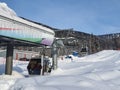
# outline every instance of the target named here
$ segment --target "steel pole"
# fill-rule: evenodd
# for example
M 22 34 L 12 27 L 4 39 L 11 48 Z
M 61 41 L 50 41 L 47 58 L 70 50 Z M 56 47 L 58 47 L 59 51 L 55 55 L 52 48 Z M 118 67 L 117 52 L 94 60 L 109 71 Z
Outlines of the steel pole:
M 52 65 L 53 63 L 52 67 L 53 65 L 53 70 L 57 69 L 58 65 L 57 56 L 57 48 L 54 42 L 52 49 L 52 60 L 53 58 L 52 62 L 53 60 Z

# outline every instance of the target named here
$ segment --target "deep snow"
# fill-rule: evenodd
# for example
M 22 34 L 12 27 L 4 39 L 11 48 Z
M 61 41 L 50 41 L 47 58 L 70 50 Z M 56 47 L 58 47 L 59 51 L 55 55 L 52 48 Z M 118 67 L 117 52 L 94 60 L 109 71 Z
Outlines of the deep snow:
M 53 71 L 52 71 L 50 75 L 42 76 L 35 76 L 27 78 L 25 77 L 24 76 L 28 74 L 26 68 L 28 62 L 22 62 L 15 60 L 14 61 L 14 71 L 12 76 L 6 75 L 0 75 L 0 90 L 120 90 L 120 51 L 109 50 L 105 50 L 95 54 L 83 57 L 73 57 L 73 61 L 64 58 L 64 60 L 59 59 L 58 65 L 59 65 L 57 70 Z M 1 74 L 4 73 L 4 67 L 3 69 L 4 63 L 5 58 L 0 58 L 0 63 L 1 61 L 0 68 L 1 69 L 0 72 Z

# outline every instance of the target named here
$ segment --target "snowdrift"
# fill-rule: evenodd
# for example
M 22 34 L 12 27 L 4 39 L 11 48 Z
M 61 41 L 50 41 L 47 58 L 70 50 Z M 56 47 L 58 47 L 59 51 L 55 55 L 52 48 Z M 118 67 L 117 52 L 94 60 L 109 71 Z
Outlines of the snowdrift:
M 59 68 L 51 73 L 50 75 L 46 76 L 39 76 L 26 78 L 12 79 L 14 78 L 10 79 L 13 81 L 7 80 L 0 80 L 0 88 L 4 88 L 4 90 L 44 90 L 120 90 L 120 51 L 109 50 L 105 50 L 95 54 L 83 57 L 73 57 L 73 61 L 69 60 L 70 59 L 59 60 Z M 18 64 L 14 64 L 14 68 L 18 66 L 24 72 L 21 72 L 20 73 L 18 68 L 18 72 L 23 75 L 26 73 L 22 73 L 27 71 L 23 70 L 25 69 L 25 65 L 27 65 L 27 63 L 20 63 Z M 7 88 L 4 87 L 8 84 Z

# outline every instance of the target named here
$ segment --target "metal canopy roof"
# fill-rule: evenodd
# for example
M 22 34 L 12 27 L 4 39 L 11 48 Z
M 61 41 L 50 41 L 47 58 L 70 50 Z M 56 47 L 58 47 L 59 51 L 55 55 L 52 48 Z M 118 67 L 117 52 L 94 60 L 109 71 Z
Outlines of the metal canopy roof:
M 7 46 L 8 43 L 13 43 L 15 47 L 16 46 L 40 46 L 38 47 L 43 46 L 44 46 L 44 45 L 30 42 L 26 41 L 13 38 L 11 38 L 3 36 L 0 35 L 0 46 Z
M 54 40 L 54 36 L 55 34 L 53 30 L 51 28 L 40 25 L 37 23 L 31 21 L 25 20 L 21 18 L 18 17 L 14 18 L 10 18 L 3 16 L 0 15 L 0 35 L 6 37 L 8 37 L 7 41 L 9 41 L 8 39 L 12 38 L 16 38 L 13 41 L 15 40 L 16 42 L 17 39 L 25 42 L 25 41 L 30 43 L 30 42 L 36 45 L 41 44 L 39 45 L 43 44 L 46 45 L 50 45 L 52 44 Z M 4 39 L 1 40 L 4 41 Z

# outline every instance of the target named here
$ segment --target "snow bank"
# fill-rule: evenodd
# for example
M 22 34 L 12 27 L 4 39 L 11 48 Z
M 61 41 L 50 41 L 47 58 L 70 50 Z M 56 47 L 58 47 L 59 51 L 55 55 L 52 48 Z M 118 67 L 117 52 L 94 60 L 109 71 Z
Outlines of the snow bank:
M 24 76 L 16 71 L 14 71 L 13 70 L 12 75 L 3 75 L 5 74 L 1 75 L 0 76 L 0 80 L 7 80 L 19 78 L 23 78 Z
M 82 61 L 87 62 L 93 62 L 104 61 L 113 59 L 114 60 L 118 60 L 119 59 L 120 61 L 119 57 L 120 55 L 120 51 L 110 50 L 103 50 L 103 51 L 90 55 L 83 57 L 82 57 L 76 60 L 80 61 L 84 62 Z
M 2 57 L 0 57 L 0 75 L 1 73 L 0 78 L 0 90 L 9 90 L 9 88 L 13 85 L 14 85 L 16 80 L 22 78 L 26 78 L 23 76 L 27 74 L 28 75 L 26 67 L 28 63 L 29 62 L 26 62 L 22 61 L 22 62 L 15 60 L 13 62 L 13 70 L 15 71 L 12 71 L 12 75 L 7 75 L 3 74 L 5 73 L 5 65 L 6 59 Z
M 72 61 L 67 59 L 61 60 L 58 61 L 59 68 L 51 73 L 49 76 L 40 76 L 25 78 L 17 79 L 13 79 L 13 78 L 7 81 L 5 80 L 0 80 L 0 88 L 4 88 L 1 90 L 120 90 L 120 51 L 109 50 L 105 50 L 92 55 L 83 57 L 76 59 Z M 18 67 L 22 69 L 22 71 L 24 71 L 24 68 L 27 63 L 22 63 L 21 61 L 21 64 L 19 63 L 13 66 L 15 67 L 13 68 Z M 19 73 L 23 74 L 23 72 L 21 72 L 18 68 Z
M 13 70 L 12 75 L 0 75 L 0 90 L 8 90 L 15 82 L 17 78 L 24 78 L 24 76 L 19 73 L 15 71 L 14 72 Z

